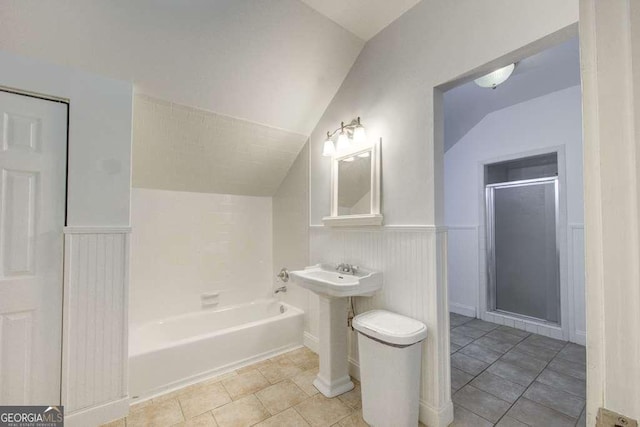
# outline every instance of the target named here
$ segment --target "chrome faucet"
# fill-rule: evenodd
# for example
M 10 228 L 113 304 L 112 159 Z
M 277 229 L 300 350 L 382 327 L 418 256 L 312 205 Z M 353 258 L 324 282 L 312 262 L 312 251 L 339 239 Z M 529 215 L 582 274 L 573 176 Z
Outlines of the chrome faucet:
M 336 268 L 337 271 L 341 273 L 354 275 L 357 274 L 359 268 L 360 267 L 345 263 L 340 263 Z
M 284 286 L 277 288 L 274 292 L 274 294 L 278 294 L 278 293 L 282 292 L 286 293 L 287 291 L 287 287 L 285 286 Z

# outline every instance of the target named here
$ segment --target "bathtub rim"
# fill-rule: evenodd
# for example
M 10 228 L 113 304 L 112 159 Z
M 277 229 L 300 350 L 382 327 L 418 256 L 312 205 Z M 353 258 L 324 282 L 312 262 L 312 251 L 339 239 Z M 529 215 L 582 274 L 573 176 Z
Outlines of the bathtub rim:
M 128 360 L 133 357 L 146 355 L 153 352 L 165 350 L 169 348 L 192 343 L 197 341 L 214 337 L 225 333 L 229 333 L 248 328 L 267 322 L 271 319 L 292 317 L 298 315 L 304 315 L 304 311 L 287 303 L 274 299 L 265 298 L 244 303 L 228 306 L 215 310 L 205 310 L 187 313 L 170 317 L 166 319 L 147 322 L 136 327 L 130 325 L 130 332 L 129 339 L 131 339 L 132 333 L 137 329 L 150 324 L 158 325 L 170 319 L 179 319 L 192 317 L 196 317 L 200 315 L 226 311 L 260 302 L 275 301 L 286 307 L 286 311 L 277 315 L 245 323 L 211 332 L 164 343 L 162 345 L 145 349 L 137 352 L 133 351 L 133 346 L 129 340 L 129 349 Z

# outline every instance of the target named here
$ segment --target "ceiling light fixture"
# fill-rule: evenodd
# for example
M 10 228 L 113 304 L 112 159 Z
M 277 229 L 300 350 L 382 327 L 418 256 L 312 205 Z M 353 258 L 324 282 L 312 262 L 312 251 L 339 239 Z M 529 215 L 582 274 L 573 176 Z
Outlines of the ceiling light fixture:
M 510 77 L 513 72 L 515 68 L 515 64 L 511 64 L 504 67 L 494 71 L 479 78 L 474 81 L 476 85 L 485 88 L 490 88 L 495 89 L 499 85 L 503 83 Z
M 356 144 L 362 144 L 366 142 L 366 134 L 364 126 L 360 123 L 360 117 L 358 117 L 346 125 L 342 121 L 339 128 L 338 128 L 332 132 L 327 132 L 327 137 L 324 143 L 322 155 L 326 157 L 330 157 L 346 150 L 351 146 L 352 141 Z M 337 141 L 335 145 L 332 139 L 337 133 L 338 135 Z

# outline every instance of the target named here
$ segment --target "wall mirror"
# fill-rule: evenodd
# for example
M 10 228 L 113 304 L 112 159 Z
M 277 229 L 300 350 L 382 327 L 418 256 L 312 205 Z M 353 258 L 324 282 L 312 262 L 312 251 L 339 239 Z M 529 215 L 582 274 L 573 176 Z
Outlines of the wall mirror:
M 354 148 L 334 156 L 332 160 L 331 185 L 331 215 L 323 218 L 324 224 L 330 226 L 362 226 L 381 225 L 383 217 L 380 213 L 380 143 L 375 143 L 365 147 Z

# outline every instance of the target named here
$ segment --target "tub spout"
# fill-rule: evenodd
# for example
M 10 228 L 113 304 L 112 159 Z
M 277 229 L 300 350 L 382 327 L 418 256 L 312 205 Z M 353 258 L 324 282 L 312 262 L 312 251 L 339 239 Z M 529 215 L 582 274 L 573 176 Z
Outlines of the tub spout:
M 283 286 L 278 288 L 273 292 L 276 294 L 280 293 L 281 292 L 285 292 L 286 294 L 287 290 L 286 286 Z

